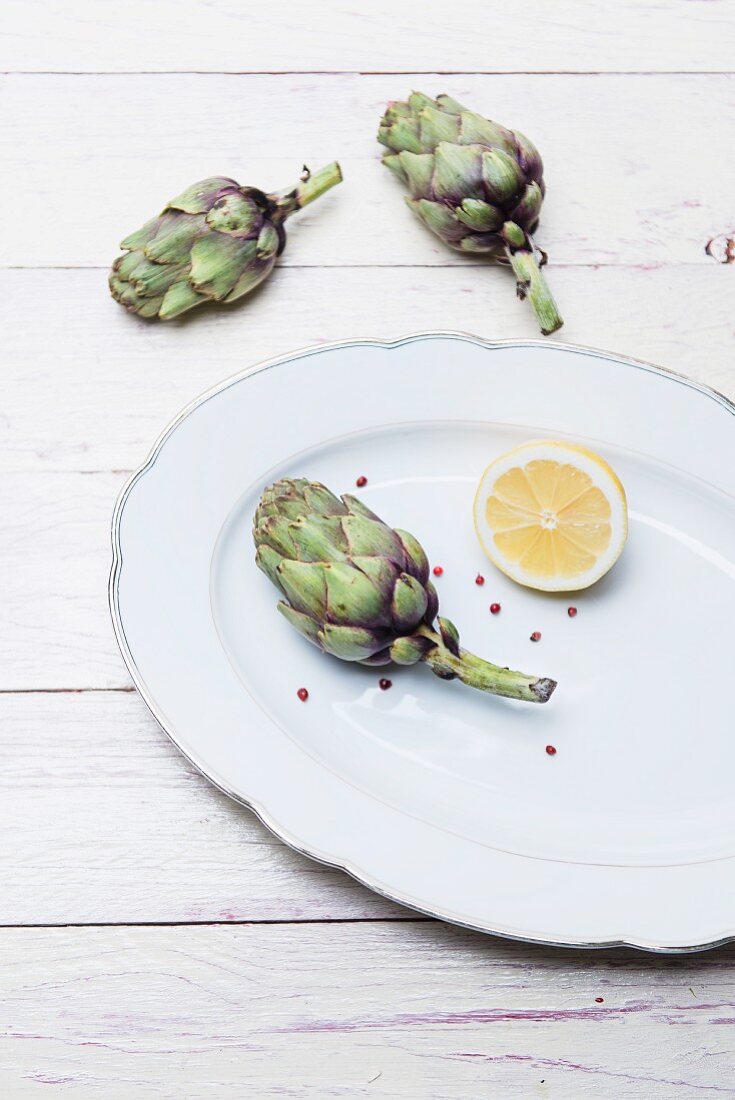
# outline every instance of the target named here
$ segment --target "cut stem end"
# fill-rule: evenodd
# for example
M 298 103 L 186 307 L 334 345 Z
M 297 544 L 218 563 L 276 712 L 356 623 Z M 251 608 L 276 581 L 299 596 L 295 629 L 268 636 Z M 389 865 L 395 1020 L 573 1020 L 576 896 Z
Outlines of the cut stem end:
M 563 321 L 542 271 L 531 247 L 514 250 L 506 245 L 505 252 L 516 276 L 518 297 L 522 299 L 528 298 L 537 317 L 543 335 L 550 335 L 562 327 Z
M 428 627 L 421 627 L 418 632 L 434 642 L 434 647 L 428 651 L 422 659 L 440 678 L 448 679 L 457 678 L 463 683 L 478 690 L 505 697 L 535 703 L 547 703 L 557 685 L 556 681 L 548 678 L 541 678 L 495 665 L 461 648 L 456 656 L 445 646 L 440 636 Z

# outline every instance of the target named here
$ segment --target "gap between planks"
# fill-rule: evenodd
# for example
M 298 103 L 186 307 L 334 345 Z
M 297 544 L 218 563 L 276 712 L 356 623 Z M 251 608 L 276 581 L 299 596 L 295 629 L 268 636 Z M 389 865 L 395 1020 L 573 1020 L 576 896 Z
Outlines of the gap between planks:
M 435 918 L 417 913 L 410 913 L 405 915 L 366 917 L 306 918 L 302 919 L 292 918 L 237 919 L 229 920 L 199 920 L 143 921 L 113 921 L 22 923 L 0 923 L 0 932 L 10 930 L 19 930 L 26 931 L 35 930 L 133 928 L 155 929 L 153 928 L 224 927 L 296 926 L 300 928 L 308 926 L 329 925 L 399 924 L 404 925 L 409 924 L 446 923 Z
M 246 77 L 255 76 L 325 76 L 329 77 L 344 76 L 500 76 L 639 76 L 648 77 L 671 76 L 732 76 L 735 70 L 704 70 L 700 69 L 644 70 L 626 69 L 614 70 L 548 69 L 511 70 L 449 69 L 399 69 L 374 70 L 349 69 L 325 70 L 278 69 L 266 70 L 219 70 L 197 69 L 151 70 L 42 70 L 9 69 L 0 70 L 0 76 L 67 76 L 72 77 L 103 76 L 181 76 L 185 75 Z

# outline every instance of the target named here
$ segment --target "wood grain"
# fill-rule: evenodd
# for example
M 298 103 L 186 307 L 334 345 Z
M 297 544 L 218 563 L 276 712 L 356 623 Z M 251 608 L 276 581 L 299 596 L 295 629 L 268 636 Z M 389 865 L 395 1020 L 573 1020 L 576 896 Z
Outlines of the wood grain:
M 110 266 L 122 237 L 150 218 L 170 198 L 196 179 L 220 173 L 269 189 L 293 184 L 305 161 L 314 168 L 338 158 L 346 181 L 289 224 L 289 244 L 282 261 L 287 265 L 457 265 L 464 268 L 471 262 L 439 242 L 405 208 L 399 183 L 381 166 L 375 134 L 386 101 L 405 95 L 413 85 L 433 93 L 449 91 L 478 110 L 528 133 L 543 152 L 548 188 L 538 240 L 555 264 L 622 265 L 676 263 L 715 265 L 704 251 L 708 239 L 734 229 L 731 182 L 735 156 L 721 135 L 729 133 L 735 105 L 735 75 L 569 75 L 440 77 L 430 73 L 408 76 L 271 76 L 173 75 L 7 76 L 1 79 L 0 145 L 4 171 L 44 231 L 33 233 L 12 202 L 1 207 L 2 266 Z
M 0 1058 L 5 1093 L 14 1098 L 58 1093 L 76 1100 L 218 1096 L 410 1098 L 414 1100 L 484 1100 L 488 1097 L 618 1100 L 679 1100 L 732 1096 L 731 1030 L 735 1020 L 732 948 L 703 956 L 675 958 L 644 957 L 631 952 L 573 954 L 494 941 L 438 923 L 372 925 L 36 930 L 0 932 Z
M 108 297 L 104 271 L 0 272 L 0 315 L 6 357 L 0 377 L 0 469 L 26 471 L 126 471 L 139 465 L 165 424 L 194 397 L 226 377 L 261 360 L 314 344 L 358 337 L 394 338 L 424 329 L 449 327 L 496 339 L 540 337 L 531 309 L 516 300 L 511 275 L 500 267 L 464 268 L 277 270 L 264 288 L 235 307 L 201 308 L 191 319 L 166 325 L 146 323 L 130 316 Z M 702 380 L 735 398 L 735 327 L 731 319 L 735 268 L 713 264 L 704 268 L 554 268 L 549 275 L 567 321 L 559 336 L 571 342 L 610 349 L 659 364 Z M 63 493 L 95 496 L 95 519 L 79 517 L 79 523 L 97 524 L 94 545 L 107 551 L 106 528 L 119 480 L 98 490 L 81 480 L 72 488 L 50 480 L 26 491 L 56 508 Z M 17 494 L 27 490 L 5 481 L 0 487 L 12 516 Z M 37 534 L 21 497 L 28 546 Z M 18 529 L 15 543 L 21 564 L 25 553 Z M 50 541 L 56 538 L 45 516 L 40 519 Z
M 0 778 L 0 881 L 3 885 L 0 925 L 145 922 L 316 920 L 406 916 L 408 912 L 381 899 L 347 877 L 292 852 L 261 825 L 254 815 L 215 790 L 176 750 L 134 692 L 0 694 L 3 765 Z
M 234 0 L 220 0 L 216 4 L 187 0 L 131 1 L 123 7 L 100 6 L 91 0 L 61 6 L 49 0 L 28 4 L 20 0 L 5 0 L 0 68 L 13 70 L 132 71 L 186 70 L 205 71 L 412 71 L 655 70 L 712 71 L 732 68 L 733 6 L 728 0 L 713 3 L 706 0 L 621 0 L 613 5 L 602 0 L 567 0 L 561 5 L 529 0 L 520 7 L 492 0 L 479 7 L 470 0 L 456 0 L 449 11 L 444 4 L 402 0 L 376 0 L 368 8 L 324 0 L 317 6 L 282 0 L 276 9 Z

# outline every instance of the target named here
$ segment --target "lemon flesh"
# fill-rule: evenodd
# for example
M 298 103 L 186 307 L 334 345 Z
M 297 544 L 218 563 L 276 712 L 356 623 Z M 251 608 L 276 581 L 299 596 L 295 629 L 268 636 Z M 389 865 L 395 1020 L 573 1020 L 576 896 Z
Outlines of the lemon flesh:
M 474 511 L 475 528 L 485 553 L 496 566 L 521 585 L 545 591 L 576 591 L 590 586 L 608 572 L 622 552 L 628 533 L 626 493 L 615 472 L 603 458 L 584 447 L 556 441 L 540 441 L 525 444 L 497 458 L 483 473 L 475 498 Z

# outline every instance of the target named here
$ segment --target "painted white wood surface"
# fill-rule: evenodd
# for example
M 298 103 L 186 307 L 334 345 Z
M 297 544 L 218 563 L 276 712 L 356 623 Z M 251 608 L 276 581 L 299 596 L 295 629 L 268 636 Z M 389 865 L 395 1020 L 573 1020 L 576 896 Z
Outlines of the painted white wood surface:
M 385 102 L 418 88 L 435 94 L 447 89 L 486 114 L 531 135 L 543 154 L 548 189 L 538 241 L 551 255 L 550 280 L 558 264 L 713 264 L 704 251 L 708 239 L 733 228 L 730 134 L 735 107 L 734 75 L 459 75 L 450 78 L 422 72 L 409 75 L 181 75 L 2 76 L 3 168 L 45 226 L 43 233 L 31 233 L 13 203 L 1 206 L 2 266 L 110 266 L 122 237 L 140 225 L 190 182 L 218 172 L 267 189 L 291 186 L 305 161 L 313 168 L 339 158 L 345 182 L 288 224 L 289 240 L 282 264 L 316 266 L 453 264 L 466 269 L 473 262 L 447 248 L 405 211 L 400 184 L 382 166 L 375 136 Z
M 441 924 L 412 922 L 399 924 L 0 930 L 0 969 L 4 993 L 0 1009 L 0 1063 L 4 1094 L 14 1098 L 55 1095 L 87 1098 L 179 1100 L 181 1096 L 314 1097 L 406 1097 L 415 1100 L 462 1100 L 499 1097 L 640 1100 L 691 1100 L 700 1096 L 732 1097 L 730 1035 L 734 1021 L 733 948 L 709 956 L 661 960 L 625 951 L 612 955 L 539 949 L 499 942 Z
M 515 301 L 509 274 L 448 252 L 405 213 L 398 186 L 378 164 L 374 133 L 383 102 L 414 87 L 448 92 L 532 135 L 544 152 L 550 192 L 538 241 L 551 252 L 550 278 L 567 322 L 557 338 L 615 350 L 672 367 L 735 396 L 735 267 L 718 266 L 703 252 L 707 239 L 733 229 L 734 0 L 583 0 L 471 3 L 281 4 L 275 9 L 230 0 L 103 4 L 7 1 L 0 31 L 0 161 L 9 201 L 0 204 L 0 593 L 0 884 L 0 1092 L 5 1096 L 121 1097 L 288 1096 L 667 1098 L 735 1095 L 735 949 L 675 960 L 626 952 L 569 953 L 504 943 L 421 920 L 283 847 L 254 818 L 209 787 L 171 747 L 132 690 L 112 637 L 106 603 L 110 512 L 120 484 L 181 405 L 230 373 L 296 347 L 360 335 L 390 337 L 438 325 L 500 338 L 537 336 L 531 310 Z M 258 295 L 233 310 L 212 310 L 165 328 L 136 322 L 106 297 L 106 271 L 120 238 L 190 180 L 219 171 L 265 186 L 288 184 L 305 159 L 313 166 L 337 156 L 346 182 L 293 223 L 281 268 Z
M 479 5 L 473 0 L 456 0 L 452 5 L 406 0 L 374 0 L 370 5 L 326 0 L 306 5 L 300 0 L 281 0 L 276 8 L 249 0 L 155 0 L 131 0 L 123 5 L 101 5 L 92 0 L 77 0 L 65 5 L 53 0 L 5 0 L 0 66 L 6 70 L 55 71 L 319 71 L 539 71 L 712 71 L 732 69 L 732 4 L 730 0 L 570 0 L 559 3 L 531 0 L 519 6 L 495 0 Z

